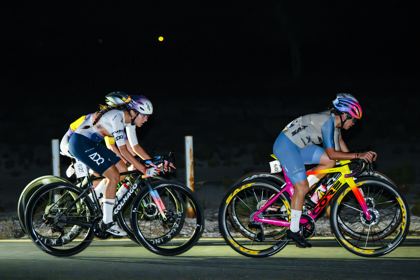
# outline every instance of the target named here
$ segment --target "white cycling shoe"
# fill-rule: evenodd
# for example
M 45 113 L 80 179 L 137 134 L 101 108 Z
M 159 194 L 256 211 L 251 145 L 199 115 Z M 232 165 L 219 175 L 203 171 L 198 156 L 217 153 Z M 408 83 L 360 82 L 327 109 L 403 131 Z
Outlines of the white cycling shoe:
M 120 236 L 126 236 L 127 234 L 127 232 L 126 232 L 122 229 L 115 223 L 113 222 L 106 224 L 103 223 L 103 220 L 99 225 L 100 229 L 107 232 L 113 234 L 111 235 Z

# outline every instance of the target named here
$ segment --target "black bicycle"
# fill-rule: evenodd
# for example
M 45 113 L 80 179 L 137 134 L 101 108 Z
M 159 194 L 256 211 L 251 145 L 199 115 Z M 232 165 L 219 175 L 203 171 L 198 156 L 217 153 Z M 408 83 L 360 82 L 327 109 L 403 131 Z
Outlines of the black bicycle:
M 177 182 L 166 180 L 152 180 L 152 178 L 146 178 L 137 170 L 120 173 L 126 175 L 131 183 L 130 188 L 114 208 L 114 216 L 131 239 L 139 243 L 154 253 L 168 256 L 181 254 L 194 246 L 201 236 L 204 229 L 204 216 L 202 208 L 194 193 L 187 187 Z M 102 218 L 102 211 L 99 200 L 94 191 L 92 184 L 93 178 L 97 180 L 104 178 L 87 176 L 80 179 L 77 185 L 64 180 L 43 184 L 36 180 L 38 187 L 30 187 L 24 191 L 19 202 L 18 211 L 24 210 L 25 214 L 19 216 L 23 223 L 23 228 L 39 248 L 47 253 L 57 256 L 69 256 L 79 253 L 89 246 L 94 237 L 101 238 L 108 238 L 111 234 L 101 231 L 98 225 Z M 147 165 L 155 166 L 162 174 L 168 161 L 167 157 L 159 156 L 143 163 Z M 31 192 L 30 200 L 26 197 Z M 89 193 L 93 194 L 91 199 Z

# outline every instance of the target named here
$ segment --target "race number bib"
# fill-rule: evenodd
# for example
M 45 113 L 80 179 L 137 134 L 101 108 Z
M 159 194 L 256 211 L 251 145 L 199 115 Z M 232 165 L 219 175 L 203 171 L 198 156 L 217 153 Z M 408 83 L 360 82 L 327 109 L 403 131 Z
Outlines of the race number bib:
M 282 169 L 279 161 L 277 160 L 273 161 L 271 161 L 270 164 L 271 173 L 278 173 L 282 171 Z
M 85 164 L 78 160 L 76 160 L 74 167 L 76 173 L 76 177 L 79 178 L 88 176 L 88 170 Z

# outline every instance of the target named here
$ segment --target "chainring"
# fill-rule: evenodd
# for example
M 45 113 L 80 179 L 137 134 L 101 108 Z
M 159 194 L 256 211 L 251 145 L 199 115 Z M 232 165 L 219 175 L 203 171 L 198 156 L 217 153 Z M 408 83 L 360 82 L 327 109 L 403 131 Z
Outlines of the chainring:
M 99 227 L 99 222 L 101 222 L 102 218 L 97 218 L 93 223 L 92 227 L 94 235 L 98 238 L 102 239 L 106 239 L 110 237 L 113 234 L 106 232 L 102 231 Z
M 311 237 L 315 234 L 315 231 L 316 227 L 315 222 L 313 218 L 307 214 L 302 214 L 300 219 L 302 220 L 303 219 L 307 221 L 303 223 L 300 223 L 301 232 L 302 232 L 304 238 L 307 239 Z

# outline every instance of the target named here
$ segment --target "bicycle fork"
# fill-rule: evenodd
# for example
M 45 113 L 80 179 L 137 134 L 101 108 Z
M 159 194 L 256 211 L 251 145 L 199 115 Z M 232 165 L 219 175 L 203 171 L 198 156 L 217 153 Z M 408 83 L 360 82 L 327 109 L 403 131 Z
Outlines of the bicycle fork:
M 166 221 L 167 219 L 167 218 L 164 212 L 166 209 L 166 208 L 161 199 L 157 191 L 152 189 L 152 187 L 149 180 L 146 180 L 146 182 L 149 192 L 161 215 L 163 220 Z

